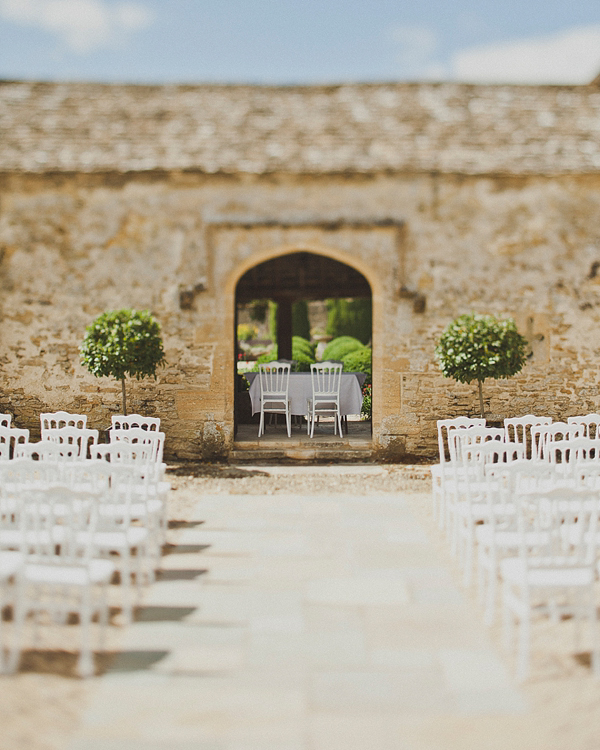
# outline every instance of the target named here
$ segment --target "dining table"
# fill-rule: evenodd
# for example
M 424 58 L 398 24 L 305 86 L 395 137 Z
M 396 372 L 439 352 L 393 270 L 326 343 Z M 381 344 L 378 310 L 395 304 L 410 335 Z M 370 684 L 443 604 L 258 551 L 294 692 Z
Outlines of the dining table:
M 340 412 L 341 416 L 360 414 L 363 400 L 362 389 L 367 374 L 358 372 L 342 372 L 340 383 Z M 290 400 L 291 414 L 306 416 L 308 400 L 312 398 L 312 381 L 310 372 L 292 372 L 290 375 L 288 395 Z M 249 392 L 253 414 L 260 412 L 260 398 L 261 394 L 260 381 L 257 372 L 244 373 L 246 378 L 250 384 Z

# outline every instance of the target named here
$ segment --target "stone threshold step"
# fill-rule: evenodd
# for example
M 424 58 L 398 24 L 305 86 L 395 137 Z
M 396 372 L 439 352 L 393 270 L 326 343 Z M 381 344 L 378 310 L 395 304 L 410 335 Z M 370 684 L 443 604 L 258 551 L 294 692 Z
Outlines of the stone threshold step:
M 249 451 L 264 450 L 271 451 L 306 450 L 310 451 L 319 450 L 348 451 L 372 451 L 372 442 L 369 440 L 354 440 L 350 442 L 335 441 L 321 441 L 310 444 L 305 441 L 297 441 L 289 440 L 275 441 L 274 440 L 261 442 L 257 441 L 244 441 L 234 442 L 233 450 L 238 451 Z
M 362 450 L 358 451 L 352 450 L 321 450 L 317 449 L 305 450 L 291 448 L 287 451 L 277 450 L 249 450 L 239 451 L 233 450 L 230 454 L 230 462 L 235 463 L 281 461 L 321 461 L 326 462 L 330 461 L 343 462 L 369 462 L 372 458 L 373 454 L 371 450 Z

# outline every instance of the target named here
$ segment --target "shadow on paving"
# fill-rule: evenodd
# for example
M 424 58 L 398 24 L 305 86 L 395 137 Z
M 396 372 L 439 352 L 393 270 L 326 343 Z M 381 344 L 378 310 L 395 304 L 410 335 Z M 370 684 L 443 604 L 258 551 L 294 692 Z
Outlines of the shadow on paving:
M 269 477 L 268 472 L 254 469 L 248 470 L 224 464 L 211 464 L 190 462 L 188 463 L 180 463 L 169 465 L 166 470 L 167 477 L 170 475 L 183 477 L 227 479 L 241 479 L 254 476 L 258 476 Z
M 162 552 L 163 555 L 178 554 L 199 553 L 207 549 L 212 545 L 188 544 L 180 545 L 168 543 L 163 545 Z
M 49 674 L 66 678 L 81 679 L 77 673 L 78 652 L 73 652 L 55 649 L 27 649 L 22 652 L 19 664 L 18 673 Z M 96 676 L 117 672 L 129 672 L 147 670 L 168 655 L 170 651 L 126 651 L 124 652 L 99 652 L 93 654 Z
M 170 520 L 168 523 L 168 529 L 181 529 L 194 528 L 197 526 L 202 525 L 205 521 L 196 521 L 174 520 Z
M 168 570 L 162 570 L 157 573 L 156 580 L 160 582 L 190 580 L 194 580 L 204 574 L 208 573 L 208 569 L 172 569 Z
M 198 608 L 194 607 L 181 607 L 159 606 L 143 606 L 136 608 L 134 614 L 134 622 L 176 622 L 181 621 L 193 613 Z

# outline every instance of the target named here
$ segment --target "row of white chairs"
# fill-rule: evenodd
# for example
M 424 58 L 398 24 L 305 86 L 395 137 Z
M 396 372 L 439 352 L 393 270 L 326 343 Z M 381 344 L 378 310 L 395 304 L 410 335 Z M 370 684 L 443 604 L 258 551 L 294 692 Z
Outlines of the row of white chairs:
M 93 675 L 94 669 L 90 638 L 91 619 L 97 616 L 101 638 L 108 618 L 107 587 L 115 572 L 119 574 L 123 613 L 127 622 L 132 620 L 134 587 L 138 601 L 143 585 L 154 579 L 166 533 L 166 501 L 170 485 L 163 480 L 162 447 L 165 435 L 158 431 L 158 421 L 149 429 L 128 425 L 111 431 L 111 444 L 90 442 L 85 422 L 77 424 L 46 423 L 44 438 L 37 444 L 18 443 L 10 460 L 0 462 L 0 606 L 9 603 L 13 605 L 13 622 L 0 624 L 1 666 L 7 673 L 16 669 L 27 623 L 32 615 L 34 623 L 39 623 L 42 612 L 54 622 L 65 622 L 68 614 L 74 612 L 79 616 L 81 637 L 78 671 L 81 676 Z
M 0 461 L 35 454 L 39 459 L 49 456 L 73 459 L 90 458 L 93 452 L 92 447 L 98 444 L 99 430 L 86 428 L 86 415 L 70 415 L 66 412 L 58 412 L 53 414 L 41 414 L 41 440 L 36 443 L 29 443 L 30 430 L 10 427 L 10 415 L 0 415 Z M 160 422 L 159 418 L 145 418 L 138 415 L 132 415 L 128 417 L 112 416 L 112 428 L 109 432 L 111 442 L 120 441 L 152 445 L 154 450 L 156 460 L 161 463 L 165 434 L 159 431 Z M 48 443 L 54 443 L 58 448 L 49 447 Z
M 600 437 L 596 432 L 600 415 L 587 415 L 562 423 L 529 416 L 506 421 L 504 429 L 486 428 L 483 420 L 443 420 L 438 425 L 440 440 L 440 464 L 434 468 L 434 509 L 441 526 L 446 526 L 452 547 L 464 569 L 464 584 L 471 584 L 473 566 L 476 561 L 478 590 L 485 603 L 485 620 L 491 624 L 495 615 L 498 581 L 502 582 L 501 593 L 505 639 L 510 643 L 513 621 L 518 623 L 517 673 L 521 679 L 528 675 L 531 620 L 534 605 L 542 603 L 556 618 L 564 598 L 568 602 L 567 611 L 576 617 L 578 629 L 583 618 L 587 619 L 590 627 L 592 660 L 595 674 L 600 674 L 596 609 L 598 565 L 600 498 Z

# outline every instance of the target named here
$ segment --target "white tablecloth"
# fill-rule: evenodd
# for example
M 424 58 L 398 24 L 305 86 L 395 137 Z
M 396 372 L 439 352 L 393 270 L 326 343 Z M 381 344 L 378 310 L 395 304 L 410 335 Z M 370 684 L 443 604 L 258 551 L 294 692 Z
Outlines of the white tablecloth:
M 340 387 L 340 415 L 360 414 L 363 399 L 361 389 L 361 384 L 365 379 L 364 373 L 342 373 Z M 312 385 L 310 372 L 290 373 L 289 395 L 291 402 L 291 414 L 296 415 L 307 415 L 307 401 L 312 395 Z M 260 412 L 260 380 L 257 373 L 247 373 L 246 377 L 251 383 L 249 391 L 253 414 Z

